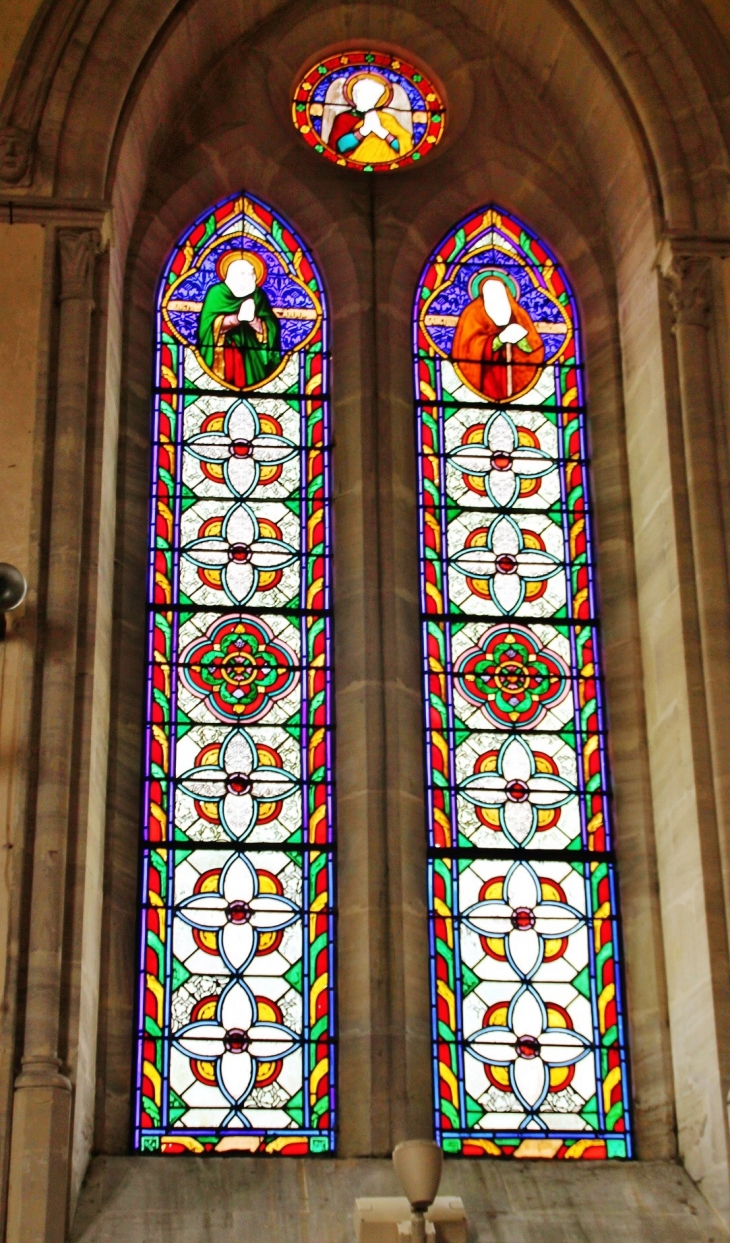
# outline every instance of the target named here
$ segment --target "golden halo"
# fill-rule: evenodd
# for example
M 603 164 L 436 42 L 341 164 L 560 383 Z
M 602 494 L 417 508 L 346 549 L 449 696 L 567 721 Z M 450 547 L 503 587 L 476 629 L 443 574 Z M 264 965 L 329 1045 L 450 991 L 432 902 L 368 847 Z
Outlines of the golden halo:
M 483 284 L 488 279 L 498 279 L 510 290 L 516 302 L 520 302 L 521 291 L 514 277 L 499 268 L 491 267 L 482 269 L 471 277 L 468 286 L 469 294 L 472 299 L 478 298 Z
M 225 281 L 226 273 L 233 262 L 243 260 L 249 263 L 254 270 L 257 288 L 261 286 L 266 279 L 268 272 L 267 264 L 257 253 L 247 250 L 230 250 L 223 253 L 216 262 L 216 272 L 221 281 Z
M 346 81 L 343 90 L 345 98 L 350 105 L 355 107 L 352 95 L 352 88 L 357 81 L 367 78 L 372 78 L 382 83 L 386 93 L 385 98 L 381 98 L 376 105 L 376 109 L 386 107 L 391 102 L 394 93 L 393 84 L 386 78 L 376 71 L 370 70 L 363 70 L 350 76 Z

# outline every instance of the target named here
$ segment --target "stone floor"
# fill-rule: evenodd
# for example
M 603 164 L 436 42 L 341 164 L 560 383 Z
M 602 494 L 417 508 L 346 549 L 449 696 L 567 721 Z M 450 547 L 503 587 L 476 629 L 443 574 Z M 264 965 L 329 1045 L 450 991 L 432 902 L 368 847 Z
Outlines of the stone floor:
M 389 1161 L 380 1159 L 332 1160 L 257 1160 L 249 1158 L 189 1158 L 99 1157 L 94 1160 L 83 1188 L 71 1236 L 72 1243 L 286 1243 L 354 1243 L 352 1211 L 356 1196 L 401 1194 Z M 721 1227 L 684 1171 L 678 1166 L 655 1163 L 576 1163 L 461 1161 L 446 1161 L 440 1193 L 461 1195 L 468 1215 L 470 1243 L 730 1243 L 730 1235 Z

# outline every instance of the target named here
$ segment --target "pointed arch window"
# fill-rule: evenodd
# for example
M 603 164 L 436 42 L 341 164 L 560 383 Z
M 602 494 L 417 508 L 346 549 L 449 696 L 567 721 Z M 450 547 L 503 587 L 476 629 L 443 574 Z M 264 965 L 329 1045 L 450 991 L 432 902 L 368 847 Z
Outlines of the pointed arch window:
M 436 1133 L 446 1152 L 477 1156 L 617 1158 L 630 1156 L 629 1093 L 619 950 L 619 933 L 589 490 L 583 353 L 578 311 L 567 277 L 550 251 L 525 225 L 497 207 L 475 212 L 447 234 L 428 261 L 418 287 L 414 323 L 428 826 L 432 1020 Z
M 282 218 L 251 195 L 239 194 L 215 205 L 184 232 L 164 268 L 157 299 L 150 522 L 148 680 L 142 855 L 135 1148 L 149 1152 L 327 1153 L 334 1148 L 333 843 L 330 592 L 330 506 L 327 313 L 321 278 L 306 247 Z

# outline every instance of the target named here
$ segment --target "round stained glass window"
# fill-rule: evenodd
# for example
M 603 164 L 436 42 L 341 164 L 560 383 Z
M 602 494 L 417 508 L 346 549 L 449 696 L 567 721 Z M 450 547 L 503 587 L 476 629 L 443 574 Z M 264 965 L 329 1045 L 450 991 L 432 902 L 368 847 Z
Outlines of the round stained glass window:
M 330 161 L 365 172 L 388 171 L 417 162 L 436 146 L 442 136 L 445 120 L 443 101 L 438 90 L 421 71 L 398 55 L 385 52 L 352 51 L 333 54 L 311 68 L 300 81 L 294 93 L 293 118 L 296 127 L 310 146 Z

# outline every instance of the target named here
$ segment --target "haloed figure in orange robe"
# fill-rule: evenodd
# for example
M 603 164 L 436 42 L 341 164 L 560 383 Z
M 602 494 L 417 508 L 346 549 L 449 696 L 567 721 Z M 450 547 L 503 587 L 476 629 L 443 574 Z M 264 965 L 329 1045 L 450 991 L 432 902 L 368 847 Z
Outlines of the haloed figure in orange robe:
M 456 370 L 470 387 L 489 399 L 501 402 L 519 397 L 531 389 L 539 377 L 544 359 L 544 343 L 529 314 L 518 302 L 519 290 L 512 277 L 496 268 L 476 274 L 469 286 L 473 299 L 460 315 L 453 341 L 451 357 Z

